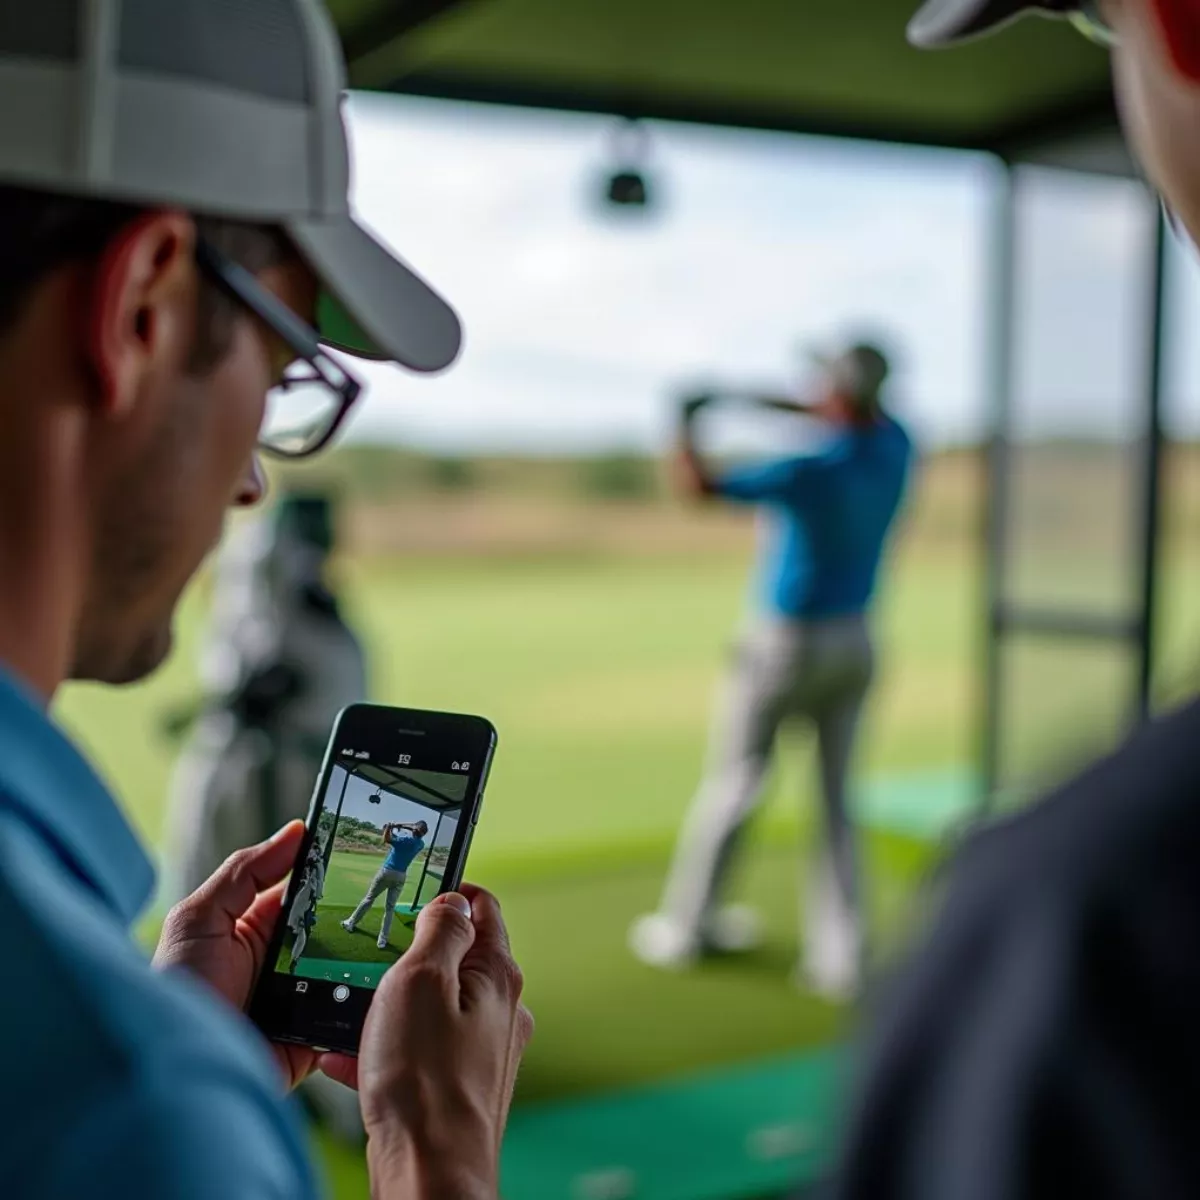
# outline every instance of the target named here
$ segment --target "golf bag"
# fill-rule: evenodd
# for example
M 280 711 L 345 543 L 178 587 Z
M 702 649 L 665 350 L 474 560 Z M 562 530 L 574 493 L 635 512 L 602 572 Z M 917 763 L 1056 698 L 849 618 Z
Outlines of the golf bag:
M 309 935 L 317 922 L 316 907 L 323 894 L 325 873 L 324 860 L 324 848 L 318 843 L 310 852 L 304 872 L 302 885 L 295 897 L 286 921 L 293 934 L 290 969 L 293 973 L 306 948 Z
M 199 663 L 204 699 L 191 713 L 178 715 L 168 725 L 175 734 L 190 730 L 171 786 L 167 873 L 173 900 L 193 892 L 236 849 L 262 841 L 290 819 L 305 816 L 334 719 L 342 708 L 365 698 L 365 661 L 359 642 L 344 620 L 325 576 L 334 538 L 331 503 L 322 496 L 287 497 L 272 513 L 236 528 L 217 559 L 210 621 Z
M 326 496 L 288 496 L 269 514 L 240 524 L 228 539 L 216 563 L 210 621 L 198 664 L 204 698 L 189 711 L 172 715 L 167 732 L 186 739 L 171 785 L 166 878 L 172 901 L 194 892 L 234 850 L 264 840 L 290 819 L 306 816 L 333 721 L 342 708 L 366 696 L 365 660 L 359 641 L 343 619 L 325 573 L 334 545 L 333 507 Z M 312 1112 L 340 1137 L 360 1143 L 364 1136 L 356 1094 L 319 1074 L 306 1082 L 301 1094 Z M 306 884 L 302 927 L 304 943 L 314 921 L 324 875 L 322 863 L 319 883 Z

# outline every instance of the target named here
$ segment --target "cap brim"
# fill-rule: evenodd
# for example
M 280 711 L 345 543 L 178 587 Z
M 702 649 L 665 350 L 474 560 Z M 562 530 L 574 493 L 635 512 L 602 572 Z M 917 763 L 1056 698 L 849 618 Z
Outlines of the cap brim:
M 991 31 L 997 27 L 1039 6 L 1029 0 L 929 0 L 912 19 L 907 30 L 909 43 L 918 48 L 934 48 L 950 45 Z
M 450 366 L 458 355 L 462 342 L 462 326 L 454 310 L 420 277 L 350 216 L 328 221 L 292 221 L 286 226 L 291 237 L 324 286 L 318 305 L 318 330 L 325 344 L 358 358 L 396 362 L 417 372 L 435 372 Z

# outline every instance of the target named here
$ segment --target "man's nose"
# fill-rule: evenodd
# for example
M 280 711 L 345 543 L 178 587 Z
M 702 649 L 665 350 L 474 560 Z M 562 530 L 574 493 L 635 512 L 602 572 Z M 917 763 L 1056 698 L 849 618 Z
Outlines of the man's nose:
M 261 503 L 269 492 L 269 483 L 259 457 L 256 453 L 251 459 L 247 473 L 240 486 L 235 499 L 236 507 L 252 507 Z

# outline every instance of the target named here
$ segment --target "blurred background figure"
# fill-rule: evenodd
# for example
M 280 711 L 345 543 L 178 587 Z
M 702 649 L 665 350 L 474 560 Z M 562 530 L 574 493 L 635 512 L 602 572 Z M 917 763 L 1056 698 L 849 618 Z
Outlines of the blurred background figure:
M 168 732 L 188 738 L 171 780 L 166 875 L 172 901 L 194 891 L 233 850 L 261 841 L 291 819 L 305 817 L 334 718 L 343 707 L 366 698 L 365 660 L 359 640 L 344 620 L 327 569 L 336 544 L 336 508 L 330 496 L 319 493 L 287 494 L 272 511 L 239 525 L 225 541 L 215 567 L 211 613 L 200 654 L 201 697 L 197 705 L 170 718 Z M 317 1074 L 304 1084 L 304 1096 L 316 1114 L 343 1138 L 362 1139 L 361 1117 L 355 1093 Z M 319 895 L 319 878 L 313 875 L 314 890 L 297 916 L 307 921 Z
M 683 827 L 658 913 L 638 919 L 631 931 L 631 949 L 646 963 L 667 967 L 689 966 L 707 951 L 730 952 L 751 949 L 759 935 L 752 911 L 717 904 L 741 835 L 760 799 L 777 736 L 785 724 L 799 717 L 815 729 L 818 745 L 827 840 L 812 869 L 804 913 L 806 935 L 798 982 L 834 998 L 854 995 L 860 984 L 863 947 L 854 829 L 849 811 L 847 779 L 861 713 L 875 669 L 868 614 L 887 537 L 906 492 L 913 446 L 903 427 L 883 411 L 881 394 L 889 374 L 889 361 L 877 347 L 860 343 L 819 361 L 819 380 L 809 400 L 751 397 L 759 405 L 816 419 L 828 435 L 819 451 L 722 471 L 705 464 L 694 438 L 697 414 L 721 396 L 705 395 L 684 401 L 675 463 L 680 488 L 686 495 L 760 507 L 769 519 L 758 566 L 760 595 L 756 615 L 742 640 L 717 713 L 706 776 Z
M 211 615 L 200 655 L 201 700 L 194 710 L 174 716 L 168 726 L 173 733 L 190 732 L 173 779 L 170 804 L 169 875 L 175 896 L 190 895 L 234 849 L 262 840 L 291 819 L 305 816 L 333 720 L 342 707 L 362 700 L 367 692 L 363 648 L 343 618 L 326 569 L 335 547 L 335 507 L 330 497 L 319 494 L 292 494 L 266 515 L 239 526 L 227 540 L 215 566 Z

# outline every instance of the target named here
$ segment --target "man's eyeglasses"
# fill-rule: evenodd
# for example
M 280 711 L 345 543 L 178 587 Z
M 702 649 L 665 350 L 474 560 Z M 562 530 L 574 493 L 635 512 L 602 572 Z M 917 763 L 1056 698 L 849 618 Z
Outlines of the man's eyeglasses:
M 265 418 L 259 441 L 260 449 L 273 456 L 290 459 L 309 457 L 324 448 L 337 433 L 363 389 L 363 384 L 349 372 L 321 345 L 319 334 L 265 287 L 252 274 L 216 249 L 212 244 L 200 238 L 196 248 L 197 265 L 225 291 L 267 325 L 296 357 L 277 386 L 269 393 Z
M 1077 2 L 1062 3 L 1058 8 L 1065 13 L 1073 26 L 1089 40 L 1109 50 L 1117 44 L 1116 34 L 1104 18 L 1097 0 L 1077 0 Z

